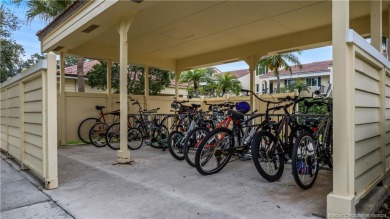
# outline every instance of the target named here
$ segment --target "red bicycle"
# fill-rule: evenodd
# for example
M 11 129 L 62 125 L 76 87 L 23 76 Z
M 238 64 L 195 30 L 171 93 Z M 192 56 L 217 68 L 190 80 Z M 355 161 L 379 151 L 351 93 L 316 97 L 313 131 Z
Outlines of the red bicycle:
M 89 136 L 90 131 L 93 126 L 98 123 L 106 124 L 108 127 L 106 117 L 107 115 L 111 115 L 113 116 L 112 123 L 119 121 L 119 110 L 111 111 L 113 112 L 104 113 L 103 110 L 106 106 L 100 106 L 98 105 L 94 107 L 101 112 L 99 114 L 97 117 L 91 117 L 86 119 L 81 122 L 78 128 L 78 135 L 80 140 L 87 144 L 91 143 Z

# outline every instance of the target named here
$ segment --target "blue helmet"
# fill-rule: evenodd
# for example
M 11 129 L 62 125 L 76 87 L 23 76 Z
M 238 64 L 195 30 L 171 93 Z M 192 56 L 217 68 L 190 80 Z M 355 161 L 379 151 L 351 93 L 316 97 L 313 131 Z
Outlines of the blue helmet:
M 251 108 L 249 103 L 248 103 L 244 101 L 240 102 L 238 102 L 235 104 L 236 110 L 244 114 L 250 111 Z

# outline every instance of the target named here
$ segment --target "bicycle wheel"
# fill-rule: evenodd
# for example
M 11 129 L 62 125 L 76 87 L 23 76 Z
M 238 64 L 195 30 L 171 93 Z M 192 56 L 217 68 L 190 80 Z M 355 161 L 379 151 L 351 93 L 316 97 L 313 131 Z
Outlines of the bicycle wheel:
M 305 190 L 311 188 L 315 181 L 317 177 L 319 169 L 318 161 L 317 156 L 318 158 L 318 150 L 316 145 L 317 143 L 312 134 L 307 132 L 303 132 L 297 139 L 294 145 L 292 156 L 292 172 L 294 179 L 298 186 Z
M 89 133 L 89 138 L 92 144 L 97 147 L 103 147 L 107 145 L 106 138 L 106 132 L 109 126 L 105 123 L 99 122 L 92 126 L 92 127 Z
M 99 120 L 96 118 L 88 118 L 84 120 L 83 120 L 80 124 L 78 128 L 78 136 L 80 140 L 87 144 L 90 144 L 91 142 L 89 138 L 89 133 L 93 125 L 97 123 Z
M 142 146 L 143 140 L 143 136 L 141 131 L 137 128 L 130 128 L 128 131 L 128 148 L 132 150 L 136 150 L 140 148 Z
M 175 159 L 180 160 L 184 160 L 183 147 L 183 142 L 184 134 L 178 131 L 174 131 L 170 133 L 168 137 L 168 148 L 170 153 Z
M 304 132 L 313 133 L 312 129 L 309 127 L 305 125 L 299 125 L 292 129 L 289 135 L 289 138 L 288 147 L 283 149 L 285 149 L 285 152 L 286 158 L 290 159 L 292 156 L 292 152 L 294 144 L 299 135 Z
M 207 175 L 214 174 L 222 170 L 226 165 L 230 159 L 232 155 L 228 150 L 234 147 L 233 132 L 226 128 L 222 127 L 214 130 L 207 134 L 197 149 L 195 157 L 195 166 L 199 173 L 203 175 Z
M 256 133 L 252 142 L 251 145 L 252 158 L 256 168 L 262 177 L 271 182 L 273 182 L 277 180 L 281 177 L 284 170 L 284 160 L 283 153 L 278 149 L 276 144 L 277 140 L 275 136 L 271 133 L 267 131 L 261 131 Z
M 199 127 L 192 130 L 192 131 L 188 133 L 186 139 L 184 140 L 183 149 L 184 157 L 186 161 L 190 166 L 195 167 L 195 156 L 197 148 L 199 145 L 209 132 L 209 129 L 208 129 L 204 127 Z
M 161 148 L 168 147 L 167 138 L 168 140 L 169 132 L 166 126 L 162 125 L 153 130 L 151 140 L 150 146 L 154 148 Z
M 114 123 L 108 128 L 105 136 L 107 144 L 111 149 L 115 150 L 119 150 L 120 146 L 120 123 Z

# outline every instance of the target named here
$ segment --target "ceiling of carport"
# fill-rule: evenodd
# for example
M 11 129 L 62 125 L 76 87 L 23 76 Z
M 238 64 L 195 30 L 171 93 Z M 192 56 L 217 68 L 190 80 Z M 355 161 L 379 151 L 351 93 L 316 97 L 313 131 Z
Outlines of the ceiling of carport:
M 115 61 L 119 60 L 119 35 L 117 31 L 118 17 L 131 13 L 137 13 L 128 34 L 129 50 L 129 62 L 135 64 L 144 64 L 163 67 L 174 66 L 176 60 L 200 55 L 206 53 L 223 49 L 247 44 L 263 40 L 321 27 L 331 24 L 331 1 L 186 1 L 152 2 L 146 1 L 136 5 L 129 1 L 119 1 L 87 23 L 101 25 L 95 33 L 85 34 L 80 32 L 87 25 L 68 35 L 57 43 L 67 48 L 68 53 L 98 59 L 110 59 Z M 362 17 L 369 15 L 370 2 L 351 2 L 351 19 Z

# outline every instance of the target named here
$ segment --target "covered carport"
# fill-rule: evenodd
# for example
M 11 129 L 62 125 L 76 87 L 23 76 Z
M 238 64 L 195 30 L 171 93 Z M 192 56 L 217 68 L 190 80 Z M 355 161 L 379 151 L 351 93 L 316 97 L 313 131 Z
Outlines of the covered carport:
M 121 67 L 120 85 L 121 136 L 126 136 L 127 94 L 127 78 L 126 65 L 131 64 L 161 68 L 176 71 L 176 89 L 180 72 L 187 69 L 240 60 L 247 61 L 251 74 L 251 90 L 254 90 L 255 65 L 260 57 L 268 54 L 291 51 L 328 45 L 333 45 L 334 99 L 334 153 L 333 192 L 328 195 L 327 209 L 329 214 L 333 213 L 346 214 L 355 213 L 355 205 L 371 191 L 385 176 L 390 165 L 388 145 L 390 141 L 389 136 L 390 81 L 389 76 L 390 63 L 382 56 L 382 35 L 389 36 L 388 1 L 166 1 L 77 1 L 38 34 L 42 44 L 42 52 L 54 51 L 60 54 L 62 65 L 64 54 L 68 54 L 103 60 L 119 62 Z M 127 148 L 127 142 L 122 141 L 117 156 L 117 162 L 126 163 L 130 161 L 130 152 Z M 60 83 L 60 105 L 64 103 L 64 84 Z M 371 36 L 371 46 L 360 36 Z M 64 72 L 61 66 L 61 81 L 64 81 Z M 148 99 L 147 85 L 144 98 Z M 60 140 L 65 129 L 61 128 Z M 108 69 L 108 79 L 111 71 Z

